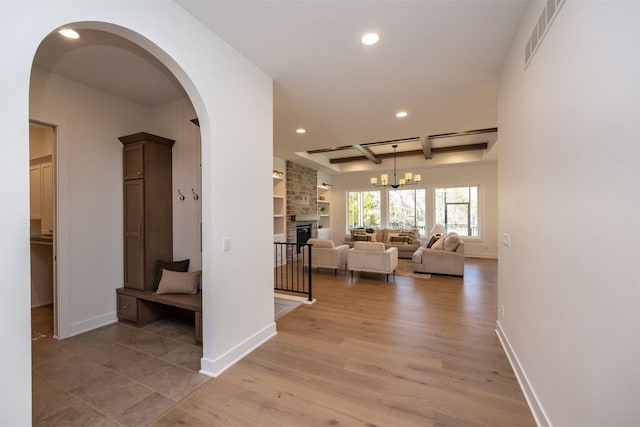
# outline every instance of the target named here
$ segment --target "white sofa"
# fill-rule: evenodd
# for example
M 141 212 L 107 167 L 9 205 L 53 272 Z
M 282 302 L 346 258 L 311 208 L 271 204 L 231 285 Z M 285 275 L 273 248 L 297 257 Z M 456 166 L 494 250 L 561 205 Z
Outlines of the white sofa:
M 385 244 L 385 248 L 396 247 L 398 250 L 398 258 L 411 259 L 414 252 L 420 245 L 419 233 L 418 229 L 371 229 L 368 234 L 364 228 L 360 229 L 352 229 L 350 235 L 346 236 L 345 242 L 351 246 L 357 241 L 362 241 L 381 242 Z
M 394 274 L 398 264 L 398 248 L 395 247 L 385 248 L 385 244 L 380 242 L 366 242 L 356 241 L 353 248 L 349 249 L 348 254 L 348 269 L 353 273 L 354 271 L 361 272 L 370 272 L 386 274 L 386 280 L 388 281 L 389 274 Z
M 335 246 L 333 240 L 312 238 L 307 241 L 308 244 L 312 244 L 312 267 L 334 269 L 337 275 L 337 270 L 347 265 L 347 254 L 350 247 L 346 244 Z M 304 256 L 305 267 L 308 267 L 308 256 Z
M 460 238 L 458 234 L 454 232 L 450 232 L 433 245 L 431 248 L 421 247 L 416 250 L 412 257 L 414 272 L 437 274 L 459 276 L 464 277 L 464 243 Z

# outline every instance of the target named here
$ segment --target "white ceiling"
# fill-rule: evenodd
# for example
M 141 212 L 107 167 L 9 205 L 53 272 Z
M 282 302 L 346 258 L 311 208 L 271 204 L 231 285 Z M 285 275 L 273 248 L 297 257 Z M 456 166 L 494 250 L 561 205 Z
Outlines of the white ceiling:
M 274 155 L 311 166 L 311 161 L 302 159 L 293 153 L 314 149 L 428 135 L 433 129 L 438 133 L 472 130 L 468 129 L 438 129 L 430 119 L 434 111 L 449 98 L 461 96 L 496 81 L 516 29 L 526 6 L 526 0 L 199 0 L 176 0 L 176 2 L 274 79 Z M 157 60 L 134 44 L 104 32 L 84 30 L 80 40 L 70 42 L 53 33 L 45 40 L 38 51 L 34 65 L 150 107 L 185 96 L 179 84 Z M 381 38 L 379 44 L 368 47 L 361 44 L 360 37 L 367 31 L 377 31 Z M 394 114 L 401 109 L 410 112 L 406 119 L 397 119 Z M 294 132 L 299 126 L 308 129 L 303 136 Z

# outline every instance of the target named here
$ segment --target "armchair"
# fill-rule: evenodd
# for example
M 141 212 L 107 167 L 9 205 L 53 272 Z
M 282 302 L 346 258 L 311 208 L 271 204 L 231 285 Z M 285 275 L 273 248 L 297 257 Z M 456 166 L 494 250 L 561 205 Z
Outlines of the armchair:
M 307 243 L 312 244 L 312 263 L 311 267 L 322 268 L 327 268 L 334 269 L 336 275 L 339 268 L 346 267 L 347 263 L 347 253 L 350 247 L 346 244 L 335 246 L 332 240 L 312 238 L 308 239 Z M 307 255 L 305 258 L 305 267 L 308 268 L 309 259 Z
M 384 243 L 378 242 L 366 242 L 356 241 L 353 248 L 349 249 L 348 254 L 348 268 L 352 273 L 356 271 L 380 273 L 386 274 L 386 279 L 388 282 L 389 274 L 394 274 L 398 264 L 398 247 L 392 247 L 385 249 Z

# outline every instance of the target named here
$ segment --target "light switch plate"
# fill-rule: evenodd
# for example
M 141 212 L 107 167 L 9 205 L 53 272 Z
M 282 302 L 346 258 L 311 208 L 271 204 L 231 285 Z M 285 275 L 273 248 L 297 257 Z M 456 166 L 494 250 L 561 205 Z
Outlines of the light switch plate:
M 231 249 L 230 238 L 226 237 L 224 238 L 223 239 L 223 251 L 230 251 Z
M 510 235 L 506 233 L 503 233 L 502 238 L 502 242 L 505 247 L 510 247 Z

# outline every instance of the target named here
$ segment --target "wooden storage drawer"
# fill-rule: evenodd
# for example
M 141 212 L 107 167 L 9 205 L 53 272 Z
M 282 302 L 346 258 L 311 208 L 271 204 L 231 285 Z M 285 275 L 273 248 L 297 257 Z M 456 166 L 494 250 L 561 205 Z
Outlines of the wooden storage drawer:
M 138 299 L 130 296 L 118 294 L 117 297 L 117 314 L 119 319 L 125 320 L 129 320 L 134 322 L 138 322 Z

